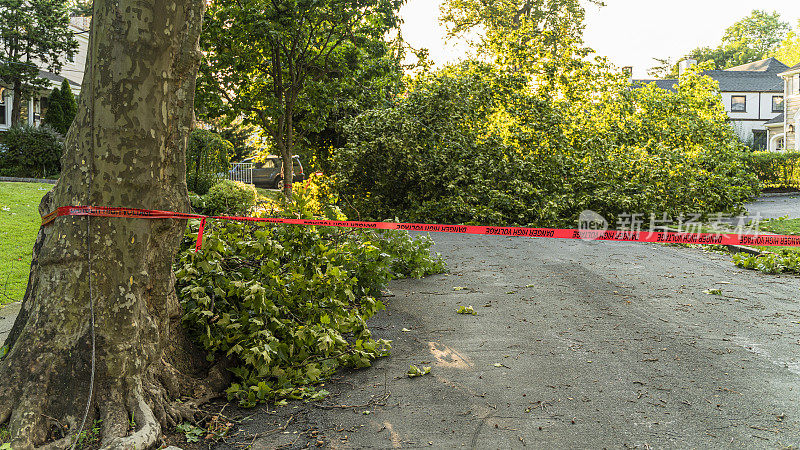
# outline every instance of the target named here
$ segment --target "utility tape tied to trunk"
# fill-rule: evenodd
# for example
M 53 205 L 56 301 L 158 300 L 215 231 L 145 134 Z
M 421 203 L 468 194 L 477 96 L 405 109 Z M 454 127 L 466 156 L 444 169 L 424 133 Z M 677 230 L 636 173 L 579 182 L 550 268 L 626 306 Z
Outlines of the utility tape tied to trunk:
M 506 227 L 405 223 L 354 221 L 314 220 L 290 218 L 272 218 L 225 216 L 213 216 L 165 211 L 114 207 L 78 206 L 61 207 L 49 214 L 42 217 L 42 226 L 47 226 L 62 216 L 85 216 L 142 219 L 200 219 L 200 225 L 195 251 L 201 250 L 206 219 L 230 221 L 294 225 L 371 229 L 397 230 L 520 237 L 567 239 L 592 241 L 639 242 L 714 245 L 774 246 L 800 247 L 800 236 L 774 235 L 761 235 L 652 231 L 629 231 Z

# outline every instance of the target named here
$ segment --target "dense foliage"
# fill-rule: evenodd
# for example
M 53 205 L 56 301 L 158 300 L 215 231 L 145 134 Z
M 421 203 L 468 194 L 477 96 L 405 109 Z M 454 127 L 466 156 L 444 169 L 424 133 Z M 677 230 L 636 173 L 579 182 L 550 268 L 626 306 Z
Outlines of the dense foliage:
M 388 353 L 391 343 L 373 337 L 365 321 L 384 307 L 379 299 L 382 287 L 391 278 L 401 276 L 420 276 L 443 271 L 443 262 L 430 256 L 431 240 L 424 238 L 414 241 L 406 233 L 344 230 L 323 227 L 256 225 L 227 222 L 214 224 L 207 233 L 201 253 L 193 252 L 196 228 L 190 227 L 176 269 L 178 291 L 185 311 L 184 323 L 193 335 L 209 352 L 209 358 L 230 358 L 237 381 L 227 390 L 229 397 L 248 407 L 262 401 L 290 398 L 311 400 L 323 397 L 327 392 L 306 386 L 322 381 L 339 367 L 368 367 L 373 360 Z M 282 214 L 291 217 L 314 218 L 319 211 L 331 219 L 344 219 L 343 215 L 303 188 L 295 189 L 294 203 L 287 205 Z
M 226 215 L 231 216 L 248 216 L 256 205 L 257 192 L 252 185 L 230 180 L 222 180 L 211 187 L 208 192 L 203 198 L 203 214 L 214 216 Z
M 776 50 L 774 51 L 773 56 L 787 65 L 791 67 L 799 63 L 800 63 L 800 20 L 798 20 L 796 29 L 789 32 Z
M 735 265 L 742 268 L 759 271 L 766 274 L 776 274 L 787 273 L 800 274 L 800 252 L 789 250 L 783 250 L 777 253 L 771 253 L 763 255 L 755 256 L 744 253 L 735 255 L 733 260 Z
M 0 149 L 0 176 L 39 178 L 57 177 L 61 170 L 60 159 L 64 150 L 63 137 L 49 126 L 36 126 L 24 125 L 22 126 L 15 126 L 3 133 Z
M 77 103 L 70 87 L 69 83 L 65 78 L 60 88 L 54 88 L 49 96 L 48 101 L 47 109 L 43 118 L 43 122 L 49 125 L 63 135 L 66 135 L 77 113 Z
M 233 144 L 221 138 L 218 134 L 202 129 L 195 129 L 190 134 L 186 158 L 186 173 L 188 190 L 203 196 L 215 184 L 220 180 L 220 174 L 226 173 L 230 168 L 230 159 L 233 153 Z
M 244 1 L 220 0 L 211 3 L 206 12 L 201 43 L 205 55 L 198 84 L 197 106 L 205 116 L 241 119 L 246 123 L 256 125 L 270 136 L 274 150 L 284 161 L 284 179 L 291 178 L 292 157 L 309 133 L 318 133 L 330 128 L 331 120 L 343 116 L 364 97 L 384 99 L 387 92 L 391 92 L 400 71 L 398 52 L 384 38 L 399 25 L 398 11 L 402 0 L 248 0 Z M 286 184 L 285 191 L 290 193 L 291 185 Z
M 782 152 L 784 153 L 764 151 L 765 152 L 753 152 L 744 156 L 748 170 L 757 175 L 759 179 L 766 187 L 773 188 L 800 188 L 800 152 Z
M 482 63 L 467 63 L 416 79 L 405 96 L 389 106 L 364 113 L 350 124 L 348 146 L 338 152 L 335 164 L 342 196 L 364 217 L 428 222 L 539 225 L 543 226 L 573 224 L 582 211 L 590 208 L 612 221 L 623 213 L 651 213 L 676 217 L 684 212 L 705 214 L 735 209 L 756 192 L 758 181 L 745 171 L 739 158 L 740 146 L 719 103 L 713 80 L 694 74 L 684 77 L 674 93 L 651 86 L 633 90 L 600 66 L 589 66 L 568 95 L 558 99 L 530 88 L 526 77 Z

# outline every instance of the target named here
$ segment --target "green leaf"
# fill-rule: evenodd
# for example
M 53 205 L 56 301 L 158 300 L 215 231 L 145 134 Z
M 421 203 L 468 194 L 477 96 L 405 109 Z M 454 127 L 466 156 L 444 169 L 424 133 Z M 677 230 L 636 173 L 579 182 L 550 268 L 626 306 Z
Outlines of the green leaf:
M 429 374 L 431 371 L 431 367 L 427 367 L 420 368 L 415 365 L 410 365 L 409 371 L 407 372 L 407 376 L 410 378 L 420 377 Z
M 464 307 L 465 306 L 460 306 L 457 311 L 458 314 L 473 315 L 477 315 L 477 313 L 473 308 L 472 306 Z

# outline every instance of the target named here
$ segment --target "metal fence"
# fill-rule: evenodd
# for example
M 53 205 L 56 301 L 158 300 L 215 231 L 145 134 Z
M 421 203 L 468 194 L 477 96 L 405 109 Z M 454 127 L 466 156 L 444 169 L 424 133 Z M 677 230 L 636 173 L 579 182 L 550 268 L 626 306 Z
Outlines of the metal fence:
M 228 177 L 230 180 L 237 181 L 247 184 L 253 184 L 253 163 L 233 163 L 231 169 L 228 174 Z

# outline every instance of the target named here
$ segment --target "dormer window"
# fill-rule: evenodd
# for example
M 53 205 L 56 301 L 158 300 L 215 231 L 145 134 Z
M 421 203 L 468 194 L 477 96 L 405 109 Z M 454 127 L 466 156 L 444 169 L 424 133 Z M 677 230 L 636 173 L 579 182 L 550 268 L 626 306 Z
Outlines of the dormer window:
M 784 105 L 784 101 L 783 96 L 773 96 L 772 99 L 772 112 L 775 113 L 782 113 L 783 111 Z
M 731 112 L 746 112 L 746 96 L 731 96 Z

